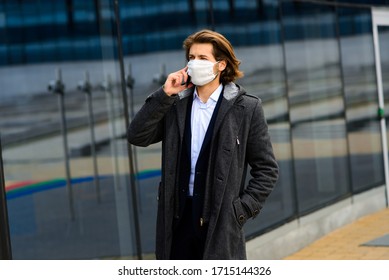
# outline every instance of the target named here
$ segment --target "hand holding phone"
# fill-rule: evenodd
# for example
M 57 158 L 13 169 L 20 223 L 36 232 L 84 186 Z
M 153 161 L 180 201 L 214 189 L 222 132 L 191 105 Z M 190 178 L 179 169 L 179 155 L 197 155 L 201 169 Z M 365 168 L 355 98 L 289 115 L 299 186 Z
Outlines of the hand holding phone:
M 190 81 L 190 77 L 187 73 L 187 67 L 184 68 L 176 72 L 169 74 L 165 83 L 163 87 L 164 90 L 166 94 L 170 96 L 176 94 L 177 94 L 185 89 L 193 86 L 193 85 Z

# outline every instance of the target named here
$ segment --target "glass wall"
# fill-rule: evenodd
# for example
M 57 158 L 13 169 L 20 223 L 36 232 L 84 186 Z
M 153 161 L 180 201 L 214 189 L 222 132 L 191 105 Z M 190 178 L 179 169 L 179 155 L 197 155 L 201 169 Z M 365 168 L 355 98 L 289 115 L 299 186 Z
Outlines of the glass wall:
M 287 2 L 282 5 L 286 67 L 288 75 L 288 89 L 292 130 L 292 141 L 294 157 L 298 207 L 300 212 L 305 212 L 343 196 L 349 191 L 349 174 L 347 137 L 345 122 L 339 49 L 337 37 L 337 17 L 333 7 L 302 3 Z
M 389 105 L 389 57 L 388 53 L 389 43 L 389 26 L 378 26 L 378 36 L 380 51 L 380 56 L 382 83 L 382 88 L 383 92 L 385 113 L 384 114 L 386 121 L 386 131 L 388 131 L 389 125 L 388 115 Z
M 0 4 L 4 10 L 3 20 L 0 19 L 0 28 L 2 21 L 4 26 L 2 39 L 6 40 L 6 47 L 0 50 L 0 65 L 8 65 L 24 63 L 36 63 L 48 61 L 60 61 L 94 59 L 100 58 L 98 25 L 99 11 L 94 4 L 99 1 L 15 1 L 9 0 L 4 1 Z M 101 1 L 102 4 L 107 1 Z
M 94 1 L 7 1 L 2 1 L 0 5 L 1 30 L 4 35 L 1 48 L 3 65 L 0 69 L 1 96 L 0 111 L 0 127 L 3 146 L 4 169 L 13 255 L 14 259 L 81 259 L 104 258 L 136 258 L 135 228 L 132 209 L 127 151 L 125 136 L 126 130 L 123 113 L 123 102 L 120 89 L 116 40 L 114 36 L 115 26 L 113 19 L 114 10 L 111 1 L 98 1 L 100 6 L 96 7 Z
M 384 181 L 381 135 L 377 115 L 378 103 L 371 22 L 370 4 L 389 6 L 389 1 L 332 1 L 324 2 L 276 0 L 192 1 L 166 0 L 160 1 L 120 0 L 119 15 L 115 14 L 114 0 L 91 0 L 85 1 L 63 0 L 51 1 L 37 0 L 25 1 L 7 0 L 0 3 L 0 131 L 13 255 L 14 259 L 82 259 L 105 258 L 154 258 L 157 191 L 161 173 L 161 143 L 145 148 L 128 147 L 126 140 L 126 108 L 130 119 L 139 109 L 148 95 L 162 85 L 168 74 L 187 65 L 181 43 L 190 34 L 203 28 L 210 28 L 222 33 L 232 42 L 245 76 L 237 82 L 250 93 L 262 99 L 275 154 L 280 167 L 279 181 L 258 218 L 245 224 L 246 239 L 254 238 L 266 231 L 353 194 L 382 185 Z M 384 29 L 379 31 L 385 92 L 388 96 L 388 31 Z M 119 54 L 118 43 L 119 35 L 122 39 L 123 58 Z M 120 73 L 120 62 L 124 65 L 125 73 Z M 120 83 L 126 83 L 127 87 L 124 93 Z M 346 2 L 355 6 L 336 6 Z M 121 33 L 117 28 L 116 21 L 120 21 Z
M 361 191 L 376 185 L 383 184 L 384 178 L 383 162 L 380 125 L 378 118 L 378 97 L 375 71 L 374 52 L 374 48 L 372 35 L 371 12 L 367 9 L 352 9 L 338 8 L 341 53 L 345 100 L 350 159 L 352 186 L 355 191 Z

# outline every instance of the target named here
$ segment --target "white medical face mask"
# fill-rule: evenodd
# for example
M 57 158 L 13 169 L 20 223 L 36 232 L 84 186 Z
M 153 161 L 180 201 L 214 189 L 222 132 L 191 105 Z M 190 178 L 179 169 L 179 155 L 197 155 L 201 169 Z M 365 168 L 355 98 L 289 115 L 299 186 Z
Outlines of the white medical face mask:
M 219 62 L 213 62 L 206 60 L 190 60 L 187 65 L 188 67 L 188 74 L 191 78 L 191 82 L 195 85 L 200 86 L 202 86 L 212 81 L 216 78 L 217 74 L 214 74 L 213 69 L 214 65 Z

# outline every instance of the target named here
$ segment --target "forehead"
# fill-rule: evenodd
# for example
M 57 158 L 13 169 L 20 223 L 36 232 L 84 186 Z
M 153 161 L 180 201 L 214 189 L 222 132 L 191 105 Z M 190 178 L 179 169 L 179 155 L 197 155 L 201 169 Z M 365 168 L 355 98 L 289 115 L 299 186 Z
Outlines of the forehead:
M 190 47 L 189 51 L 189 55 L 193 55 L 198 56 L 203 55 L 201 56 L 213 57 L 213 45 L 210 43 L 195 43 Z

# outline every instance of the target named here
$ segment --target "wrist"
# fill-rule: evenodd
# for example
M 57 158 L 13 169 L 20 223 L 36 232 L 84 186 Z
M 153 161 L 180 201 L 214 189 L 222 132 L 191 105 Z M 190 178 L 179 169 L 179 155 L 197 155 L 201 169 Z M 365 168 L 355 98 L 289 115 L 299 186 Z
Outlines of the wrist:
M 165 93 L 166 95 L 171 96 L 175 95 L 178 93 L 172 92 L 166 89 L 165 85 L 162 85 L 162 89 Z
M 166 97 L 173 97 L 177 95 L 177 93 L 172 93 L 168 91 L 166 91 L 164 84 L 161 88 Z

